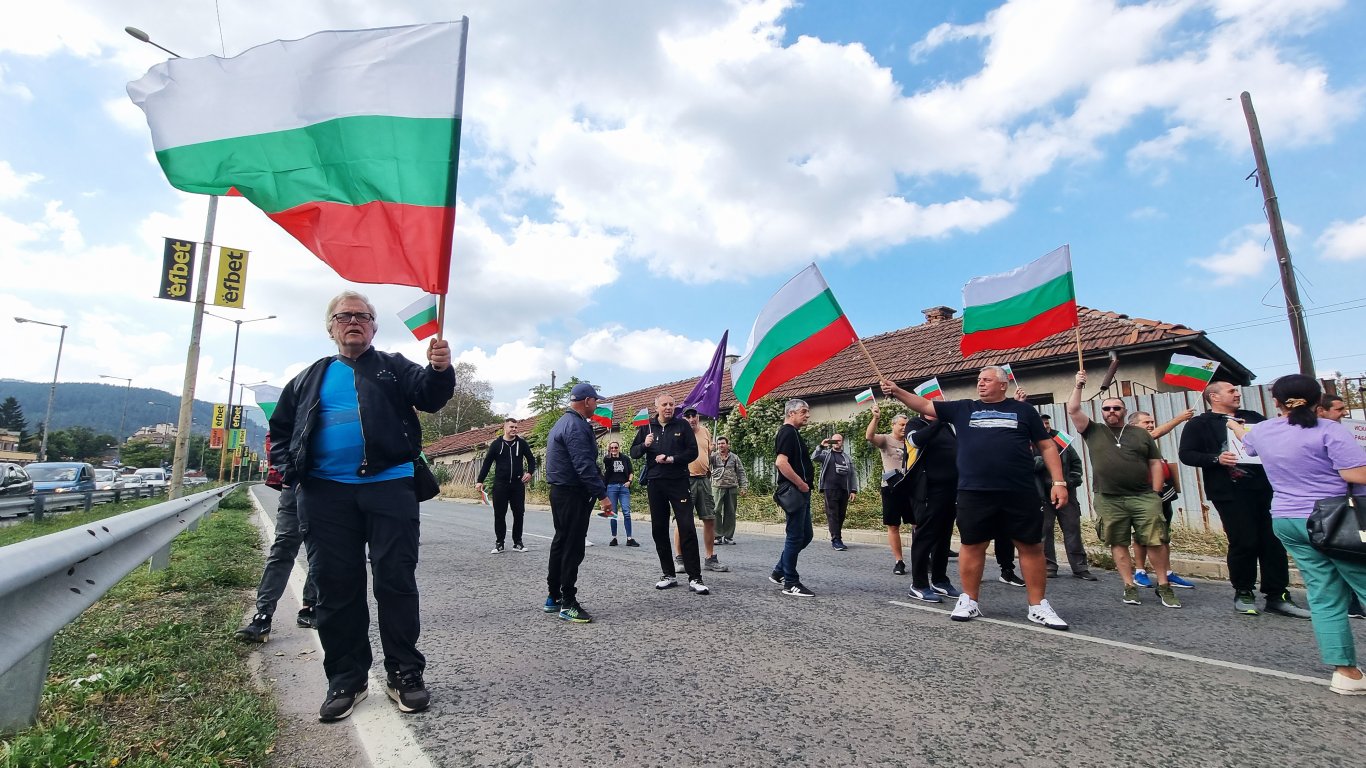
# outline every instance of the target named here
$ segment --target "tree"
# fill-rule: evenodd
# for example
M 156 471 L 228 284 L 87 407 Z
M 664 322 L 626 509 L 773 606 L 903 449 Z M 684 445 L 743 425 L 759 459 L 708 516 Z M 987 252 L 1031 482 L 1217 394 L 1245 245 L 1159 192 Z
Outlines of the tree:
M 84 426 L 76 426 L 68 429 L 56 431 L 49 435 L 48 444 L 49 457 L 54 460 L 89 461 L 97 459 L 110 447 L 116 443 L 116 438 L 108 434 L 96 434 L 91 428 Z
M 21 407 L 16 397 L 10 396 L 0 403 L 0 429 L 6 429 L 18 433 L 21 446 L 29 441 L 28 426 Z
M 172 448 L 159 445 L 145 439 L 135 439 L 127 442 L 122 449 L 123 464 L 136 467 L 159 467 L 171 460 Z
M 477 368 L 469 362 L 455 363 L 455 392 L 451 399 L 441 410 L 433 414 L 419 413 L 424 444 L 442 437 L 493 423 L 500 419 L 501 415 L 492 411 L 491 400 L 494 390 L 490 383 L 477 377 Z
M 583 382 L 575 375 L 558 387 L 553 388 L 546 384 L 539 384 L 529 390 L 531 397 L 529 406 L 537 418 L 536 424 L 526 438 L 531 445 L 538 448 L 544 448 L 549 433 L 560 413 L 567 406 L 569 395 L 574 386 Z

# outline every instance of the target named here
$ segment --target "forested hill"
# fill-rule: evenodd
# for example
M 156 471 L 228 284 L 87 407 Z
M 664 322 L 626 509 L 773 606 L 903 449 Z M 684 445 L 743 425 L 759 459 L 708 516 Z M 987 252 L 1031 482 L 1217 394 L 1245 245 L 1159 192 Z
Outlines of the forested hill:
M 84 425 L 98 434 L 117 435 L 126 398 L 127 408 L 123 439 L 133 434 L 141 427 L 165 422 L 174 423 L 178 419 L 179 398 L 165 391 L 134 386 L 127 388 L 121 383 L 58 383 L 53 410 L 53 431 Z M 20 405 L 30 433 L 36 434 L 45 415 L 51 384 L 0 378 L 0 402 L 9 397 L 15 397 Z M 212 417 L 212 403 L 196 399 L 193 411 L 193 433 L 206 434 Z M 264 428 L 266 421 L 263 412 L 249 405 L 246 418 Z

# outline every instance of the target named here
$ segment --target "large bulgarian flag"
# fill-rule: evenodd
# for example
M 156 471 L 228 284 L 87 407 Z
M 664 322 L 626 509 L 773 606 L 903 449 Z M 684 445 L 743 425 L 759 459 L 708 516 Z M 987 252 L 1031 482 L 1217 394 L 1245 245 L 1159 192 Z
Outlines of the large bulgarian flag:
M 379 29 L 320 32 L 298 40 L 269 42 L 232 57 L 177 58 L 157 65 L 127 87 L 130 99 L 146 113 L 156 156 L 172 186 L 191 193 L 244 196 L 343 277 L 352 282 L 408 285 L 444 295 L 448 287 L 468 19 L 458 21 Z
M 263 411 L 268 421 L 272 417 L 283 388 L 267 384 L 247 385 L 247 388 L 253 391 L 255 402 Z
M 857 336 L 819 270 L 814 263 L 786 283 L 765 305 L 756 319 L 750 334 L 747 353 L 733 364 L 731 370 L 733 390 L 741 406 L 748 406 L 784 383 L 813 368 L 857 341 Z
M 959 345 L 964 357 L 986 350 L 1005 350 L 1025 347 L 1057 333 L 1077 326 L 1078 318 L 1069 247 L 1065 245 L 1033 262 L 1006 273 L 973 278 L 964 286 L 963 336 Z
M 1163 383 L 1186 388 L 1198 391 L 1202 391 L 1210 382 L 1215 371 L 1220 366 L 1218 362 L 1201 358 L 1174 353 L 1164 374 Z

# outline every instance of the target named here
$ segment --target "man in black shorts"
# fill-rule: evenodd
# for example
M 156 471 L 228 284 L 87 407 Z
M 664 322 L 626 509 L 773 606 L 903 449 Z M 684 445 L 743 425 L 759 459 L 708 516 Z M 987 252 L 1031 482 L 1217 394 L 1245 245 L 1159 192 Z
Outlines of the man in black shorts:
M 962 543 L 959 564 L 962 592 L 950 617 L 956 621 L 968 621 L 981 615 L 978 601 L 987 545 L 998 535 L 1008 535 L 1015 543 L 1028 592 L 1028 620 L 1061 631 L 1069 628 L 1045 599 L 1046 579 L 1042 540 L 1042 515 L 1034 482 L 1032 443 L 1043 458 L 1052 480 L 1050 499 L 1055 509 L 1067 503 L 1068 492 L 1056 446 L 1048 435 L 1035 408 L 1007 397 L 1008 376 L 1001 367 L 989 366 L 981 370 L 977 383 L 979 400 L 932 401 L 906 391 L 888 379 L 881 382 L 882 391 L 920 413 L 932 415 L 955 427 L 958 438 L 958 525 Z

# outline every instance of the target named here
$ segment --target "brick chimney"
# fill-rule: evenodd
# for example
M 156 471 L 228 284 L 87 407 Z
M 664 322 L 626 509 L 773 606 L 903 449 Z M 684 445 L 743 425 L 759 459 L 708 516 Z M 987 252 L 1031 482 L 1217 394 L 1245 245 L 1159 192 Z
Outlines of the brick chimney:
M 937 306 L 921 310 L 926 318 L 926 324 L 932 324 L 941 323 L 953 319 L 956 310 L 946 306 Z

